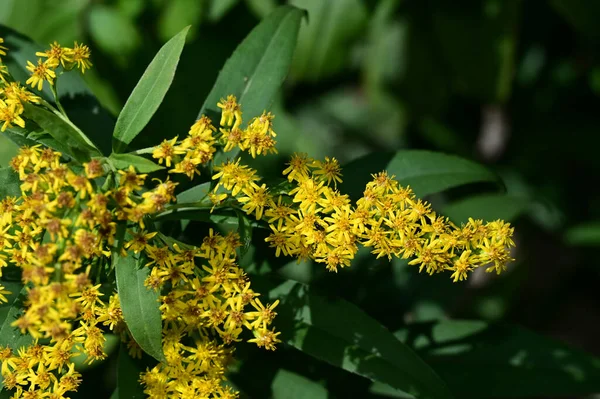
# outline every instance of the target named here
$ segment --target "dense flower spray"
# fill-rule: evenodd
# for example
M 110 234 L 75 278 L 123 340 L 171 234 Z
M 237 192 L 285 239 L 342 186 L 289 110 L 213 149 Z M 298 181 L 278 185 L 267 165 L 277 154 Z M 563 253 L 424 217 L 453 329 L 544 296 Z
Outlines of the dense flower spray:
M 144 286 L 158 293 L 162 326 L 162 349 L 165 359 L 139 375 L 146 394 L 152 398 L 235 398 L 237 393 L 222 383 L 236 345 L 244 340 L 271 351 L 277 347 L 279 333 L 272 327 L 278 303 L 266 304 L 252 288 L 250 278 L 237 263 L 242 242 L 237 232 L 221 235 L 211 228 L 200 246 L 187 245 L 159 232 L 154 221 L 176 208 L 177 184 L 169 178 L 151 180 L 132 166 L 120 170 L 107 158 L 94 158 L 80 165 L 57 150 L 41 145 L 23 146 L 10 165 L 20 179 L 20 195 L 4 197 L 0 202 L 0 278 L 6 268 L 17 270 L 23 285 L 24 307 L 10 325 L 31 337 L 31 344 L 18 348 L 0 347 L 1 372 L 5 388 L 14 391 L 13 398 L 66 398 L 82 383 L 72 358 L 83 353 L 89 363 L 106 358 L 104 347 L 106 333 L 118 334 L 132 357 L 143 355 L 126 323 L 115 283 L 114 259 L 133 256 L 141 267 L 149 270 Z M 212 167 L 213 190 L 207 195 L 213 209 L 235 209 L 253 217 L 272 231 L 266 240 L 276 254 L 314 260 L 333 272 L 350 265 L 360 245 L 371 248 L 375 256 L 411 258 L 410 263 L 431 274 L 450 270 L 453 281 L 464 280 L 471 271 L 481 266 L 501 273 L 510 259 L 513 229 L 508 223 L 473 220 L 459 227 L 434 212 L 430 205 L 383 171 L 375 175 L 356 204 L 336 188 L 343 178 L 337 159 L 314 160 L 305 154 L 294 154 L 283 174 L 287 183 L 276 188 L 267 186 L 252 168 L 235 158 Z M 218 128 L 204 115 L 193 124 L 185 137 L 167 139 L 147 152 L 170 172 L 194 179 L 203 168 L 210 169 L 217 151 L 245 150 L 253 157 L 277 152 L 272 114 L 266 112 L 243 125 L 242 107 L 232 94 L 217 104 L 222 111 Z M 76 43 L 72 49 L 53 43 L 48 51 L 37 53 L 40 59 L 26 68 L 32 73 L 26 83 L 40 90 L 46 81 L 56 95 L 55 86 L 59 74 L 77 68 L 83 72 L 91 66 L 88 47 Z M 0 61 L 0 118 L 3 130 L 16 126 L 25 127 L 24 105 L 53 107 L 14 80 Z M 0 284 L 0 302 L 6 302 L 10 293 Z M 5 56 L 7 49 L 0 38 L 0 56 Z

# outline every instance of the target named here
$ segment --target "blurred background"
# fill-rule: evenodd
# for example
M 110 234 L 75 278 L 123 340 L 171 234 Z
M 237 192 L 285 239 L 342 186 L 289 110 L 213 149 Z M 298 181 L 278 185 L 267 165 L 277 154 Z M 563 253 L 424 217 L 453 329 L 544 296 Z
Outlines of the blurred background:
M 425 149 L 458 155 L 487 165 L 504 179 L 507 191 L 500 194 L 483 186 L 466 187 L 430 198 L 436 208 L 459 221 L 469 216 L 488 219 L 502 217 L 514 223 L 516 230 L 516 260 L 504 275 L 476 274 L 467 283 L 452 284 L 447 275 L 428 277 L 398 261 L 375 260 L 367 253 L 350 269 L 331 275 L 307 266 L 280 266 L 288 275 L 323 286 L 331 293 L 345 297 L 395 332 L 410 323 L 452 318 L 481 320 L 523 327 L 594 355 L 600 355 L 600 312 L 598 248 L 600 244 L 600 192 L 593 188 L 600 183 L 600 45 L 600 3 L 594 0 L 465 0 L 457 3 L 444 0 L 295 0 L 288 2 L 308 10 L 309 19 L 304 21 L 289 77 L 273 106 L 280 155 L 262 159 L 256 165 L 266 177 L 277 175 L 290 152 L 303 151 L 314 157 L 335 156 L 344 164 L 370 153 L 406 149 Z M 282 1 L 270 0 L 0 0 L 0 22 L 45 45 L 55 40 L 66 45 L 76 40 L 91 46 L 94 68 L 85 74 L 85 80 L 106 110 L 116 116 L 144 70 L 162 44 L 186 25 L 192 26 L 175 78 L 164 102 L 136 146 L 152 146 L 163 138 L 184 134 L 192 124 L 223 63 L 249 31 Z M 279 368 L 327 387 L 329 397 L 353 397 L 356 392 L 375 397 L 399 397 L 394 393 L 378 392 L 359 376 L 348 383 L 347 374 L 301 354 L 284 350 L 268 358 L 251 353 L 239 355 L 260 366 L 263 376 L 252 382 L 251 367 L 242 365 L 238 376 L 231 379 L 251 397 L 268 397 L 276 388 Z M 112 377 L 94 371 L 89 378 L 97 378 L 96 392 L 111 392 Z M 0 164 L 5 165 L 16 147 L 0 137 Z M 484 385 L 470 397 L 511 397 L 510 390 L 490 393 Z M 584 397 L 591 389 L 584 372 L 580 396 L 555 393 L 561 397 Z M 535 376 L 547 384 L 553 373 Z M 481 372 L 496 373 L 482 364 Z M 266 384 L 264 374 L 273 380 Z

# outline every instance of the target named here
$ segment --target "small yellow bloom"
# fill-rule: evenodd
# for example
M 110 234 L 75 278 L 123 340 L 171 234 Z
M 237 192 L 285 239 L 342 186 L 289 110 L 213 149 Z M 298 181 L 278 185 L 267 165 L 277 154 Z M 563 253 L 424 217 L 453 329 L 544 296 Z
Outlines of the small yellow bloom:
M 56 77 L 53 64 L 47 61 L 44 62 L 40 59 L 38 59 L 38 64 L 36 65 L 27 60 L 27 68 L 32 74 L 28 80 L 27 78 L 26 84 L 30 84 L 33 89 L 37 86 L 37 90 L 41 91 L 43 86 L 43 82 L 46 81 L 51 85 L 53 85 L 53 82 Z

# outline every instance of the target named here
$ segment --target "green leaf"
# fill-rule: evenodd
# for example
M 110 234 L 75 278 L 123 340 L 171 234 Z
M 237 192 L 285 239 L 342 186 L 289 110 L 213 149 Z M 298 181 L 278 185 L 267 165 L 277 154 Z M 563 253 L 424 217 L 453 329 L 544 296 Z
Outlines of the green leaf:
M 199 113 L 199 118 L 203 113 L 217 121 L 220 113 L 217 103 L 222 98 L 231 94 L 235 95 L 241 104 L 245 120 L 249 121 L 252 117 L 259 116 L 264 110 L 269 108 L 274 97 L 286 77 L 292 58 L 303 11 L 291 6 L 282 6 L 277 9 L 257 25 L 238 47 L 224 65 L 214 85 L 206 99 Z
M 3 281 L 2 285 L 12 293 L 6 296 L 9 302 L 0 306 L 0 320 L 2 324 L 0 326 L 0 346 L 9 347 L 15 352 L 21 347 L 31 344 L 33 340 L 31 336 L 21 334 L 17 328 L 10 325 L 16 320 L 23 308 L 23 301 L 26 296 L 27 292 L 25 288 L 20 283 Z M 7 392 L 3 388 L 2 378 L 0 375 L 0 391 Z
M 270 300 L 280 299 L 281 303 L 278 307 L 278 329 L 282 331 L 282 341 L 308 354 L 333 365 L 373 380 L 385 383 L 412 394 L 422 399 L 431 398 L 453 398 L 445 384 L 425 362 L 384 327 L 352 304 L 341 299 L 326 299 L 311 292 L 308 286 L 292 281 L 287 281 L 269 292 Z
M 457 397 L 479 399 L 491 398 L 567 396 L 579 396 L 600 392 L 600 359 L 570 347 L 558 341 L 537 334 L 516 326 L 492 325 L 476 321 L 446 320 L 432 323 L 421 323 L 409 326 L 399 334 L 406 342 L 411 344 L 449 385 Z M 518 384 L 506 383 L 512 381 L 523 381 Z
M 164 167 L 155 163 L 152 161 L 140 156 L 132 154 L 124 154 L 112 153 L 109 158 L 112 163 L 114 167 L 120 170 L 124 170 L 128 169 L 130 165 L 134 166 L 138 173 L 151 173 L 160 170 L 164 169 Z
M 18 152 L 18 146 L 11 142 L 8 137 L 0 136 L 0 166 L 7 166 L 11 160 Z
M 292 0 L 291 4 L 308 11 L 308 24 L 301 29 L 298 39 L 298 47 L 293 60 L 291 75 L 294 79 L 314 81 L 333 74 L 344 68 L 348 63 L 352 41 L 362 33 L 364 25 L 367 19 L 367 10 L 362 0 L 341 0 L 333 1 L 311 0 Z
M 440 192 L 450 188 L 472 183 L 486 182 L 499 183 L 497 175 L 478 163 L 452 155 L 421 150 L 403 150 L 394 154 L 388 153 L 373 153 L 351 162 L 343 167 L 342 171 L 345 176 L 352 176 L 341 185 L 341 191 L 348 194 L 354 199 L 360 198 L 367 182 L 372 180 L 371 175 L 387 169 L 389 175 L 394 175 L 401 185 L 411 187 L 417 196 L 421 197 Z
M 125 321 L 134 339 L 144 351 L 159 361 L 165 361 L 162 345 L 162 325 L 159 307 L 159 293 L 144 286 L 144 282 L 150 272 L 150 268 L 144 267 L 139 268 L 142 259 L 137 259 L 130 254 L 126 258 L 113 253 L 113 261 L 115 265 L 117 286 L 118 291 Z
M 129 399 L 142 399 L 147 398 L 139 381 L 140 373 L 146 370 L 143 360 L 134 359 L 129 355 L 125 345 L 121 345 L 119 352 L 117 367 L 117 390 L 113 393 L 113 397 L 117 394 L 117 398 L 121 397 Z
M 100 152 L 86 136 L 76 127 L 63 116 L 46 110 L 41 107 L 25 104 L 24 107 L 24 116 L 36 122 L 42 129 L 63 146 L 67 148 L 65 154 L 80 162 L 84 162 L 95 156 L 101 156 Z
M 275 376 L 271 385 L 272 395 L 272 399 L 328 399 L 328 392 L 323 386 L 303 376 L 283 369 L 280 369 Z
M 191 188 L 182 192 L 177 195 L 177 203 L 194 203 L 199 202 L 205 199 L 210 192 L 211 188 L 211 182 L 206 182 Z
M 10 168 L 0 168 L 0 200 L 1 200 L 9 196 L 16 197 L 20 197 L 21 195 L 19 175 Z
M 565 232 L 565 239 L 568 244 L 575 246 L 600 246 L 600 222 L 597 221 L 593 222 L 589 222 L 578 225 L 570 228 Z
M 513 196 L 502 194 L 485 194 L 466 198 L 452 203 L 442 207 L 441 213 L 449 218 L 456 223 L 466 223 L 470 217 L 476 219 L 482 219 L 485 221 L 491 221 L 499 219 L 510 221 L 515 219 L 524 213 L 530 205 L 530 201 L 526 198 Z
M 172 83 L 177 65 L 185 42 L 185 38 L 189 27 L 187 27 L 163 45 L 147 68 L 131 94 L 118 117 L 113 135 L 113 147 L 115 152 L 121 152 L 142 130 L 147 124 L 158 108 Z

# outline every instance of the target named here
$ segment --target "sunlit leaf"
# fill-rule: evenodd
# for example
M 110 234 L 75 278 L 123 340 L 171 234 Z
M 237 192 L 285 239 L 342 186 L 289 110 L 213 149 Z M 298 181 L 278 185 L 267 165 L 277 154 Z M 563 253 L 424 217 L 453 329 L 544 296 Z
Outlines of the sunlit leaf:
M 118 117 L 113 134 L 113 148 L 115 152 L 120 152 L 143 130 L 162 102 L 173 80 L 178 62 L 185 42 L 185 38 L 189 27 L 186 27 L 163 46 L 158 52 L 147 68 L 131 94 Z

